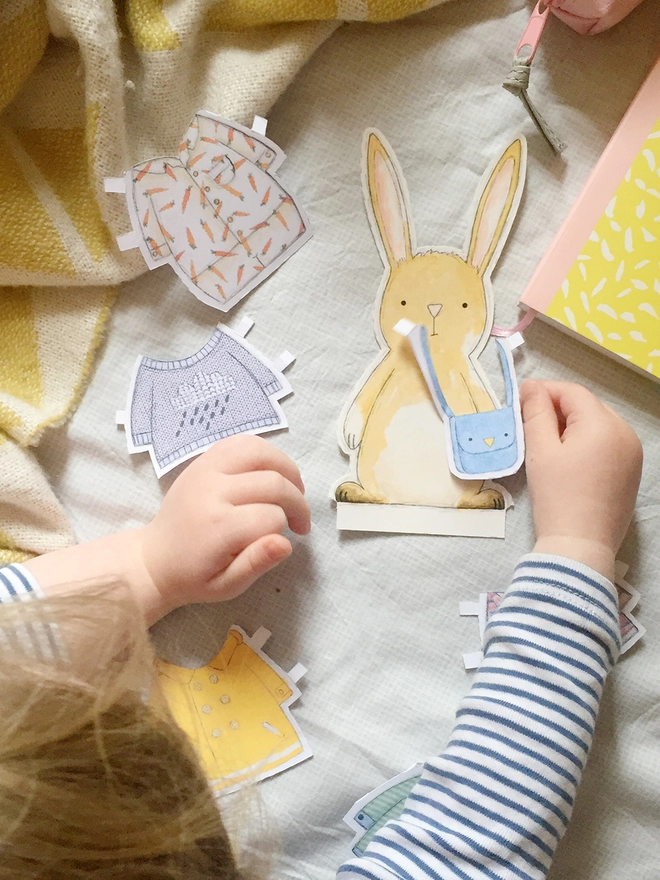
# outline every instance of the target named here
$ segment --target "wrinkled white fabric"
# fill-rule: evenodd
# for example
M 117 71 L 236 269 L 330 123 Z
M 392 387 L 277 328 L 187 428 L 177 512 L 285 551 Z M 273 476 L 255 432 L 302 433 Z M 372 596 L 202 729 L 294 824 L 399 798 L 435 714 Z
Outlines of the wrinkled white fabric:
M 315 237 L 229 314 L 230 325 L 246 314 L 258 319 L 250 340 L 261 351 L 291 350 L 298 358 L 287 374 L 295 393 L 285 404 L 290 430 L 271 438 L 301 466 L 314 519 L 311 536 L 294 540 L 294 555 L 244 596 L 228 604 L 182 610 L 156 627 L 157 648 L 168 661 L 206 662 L 217 653 L 232 622 L 251 632 L 261 624 L 273 631 L 269 654 L 286 669 L 300 660 L 308 669 L 296 715 L 315 752 L 314 759 L 259 786 L 266 805 L 280 821 L 283 853 L 274 875 L 283 880 L 329 880 L 348 855 L 351 836 L 341 817 L 365 792 L 446 745 L 457 706 L 471 684 L 460 655 L 480 645 L 474 621 L 458 617 L 458 602 L 485 588 L 506 589 L 517 561 L 533 544 L 531 509 L 523 474 L 504 480 L 517 505 L 508 513 L 507 540 L 337 534 L 328 487 L 347 470 L 335 436 L 339 413 L 354 384 L 378 351 L 373 332 L 373 304 L 383 270 L 364 212 L 360 175 L 362 132 L 368 124 L 380 128 L 394 146 L 408 182 L 420 245 L 462 246 L 473 192 L 490 159 L 520 131 L 529 139 L 528 181 L 518 218 L 493 277 L 497 325 L 515 324 L 519 296 L 658 52 L 660 5 L 644 3 L 607 36 L 589 41 L 551 18 L 533 66 L 530 93 L 569 147 L 562 160 L 552 155 L 517 100 L 500 87 L 530 12 L 523 0 L 473 0 L 448 4 L 392 26 L 345 26 L 319 51 L 269 115 L 269 136 L 288 153 L 280 178 L 307 211 Z M 605 692 L 593 751 L 570 827 L 550 875 L 555 880 L 634 880 L 655 878 L 660 860 L 660 646 L 657 635 L 660 628 L 660 399 L 657 385 L 537 320 L 528 330 L 518 375 L 583 381 L 630 421 L 645 443 L 646 463 L 635 523 L 620 555 L 631 564 L 629 579 L 643 594 L 637 615 L 649 632 L 624 659 Z M 178 358 L 204 345 L 217 321 L 217 312 L 196 301 L 165 266 L 124 287 L 95 376 L 71 425 L 46 436 L 37 452 L 81 540 L 144 523 L 154 512 L 172 475 L 157 483 L 147 455 L 129 457 L 113 413 L 123 405 L 136 354 L 147 350 L 153 358 Z M 497 381 L 496 352 L 486 351 L 486 368 Z

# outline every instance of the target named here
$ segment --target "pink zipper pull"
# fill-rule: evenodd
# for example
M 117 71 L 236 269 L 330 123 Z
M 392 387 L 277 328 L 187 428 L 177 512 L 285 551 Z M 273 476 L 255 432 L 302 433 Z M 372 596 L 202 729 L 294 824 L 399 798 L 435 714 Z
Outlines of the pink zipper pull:
M 539 0 L 532 13 L 531 17 L 517 46 L 514 55 L 515 58 L 525 58 L 530 64 L 534 57 L 549 14 L 550 8 L 541 0 Z M 529 51 L 524 52 L 525 48 Z

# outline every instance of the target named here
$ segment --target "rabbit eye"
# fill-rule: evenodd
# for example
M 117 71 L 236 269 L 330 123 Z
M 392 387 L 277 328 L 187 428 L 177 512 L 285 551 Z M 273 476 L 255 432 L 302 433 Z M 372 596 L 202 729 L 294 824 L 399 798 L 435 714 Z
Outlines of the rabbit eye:
M 505 432 L 504 435 L 504 437 L 508 437 L 508 433 Z
M 467 308 L 468 307 L 468 303 L 464 302 L 462 305 L 463 308 Z
M 404 300 L 402 300 L 401 303 L 402 306 L 405 306 L 406 305 L 406 301 Z
M 472 442 L 472 439 L 474 438 L 469 438 L 469 442 Z

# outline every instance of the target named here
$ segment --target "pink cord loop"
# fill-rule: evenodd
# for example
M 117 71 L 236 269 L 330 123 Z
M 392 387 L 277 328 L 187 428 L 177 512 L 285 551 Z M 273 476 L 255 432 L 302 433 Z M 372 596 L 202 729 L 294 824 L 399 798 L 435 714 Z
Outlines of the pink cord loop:
M 529 308 L 523 318 L 511 328 L 505 328 L 493 325 L 490 335 L 496 337 L 509 337 L 517 332 L 521 332 L 529 326 L 537 315 L 537 311 L 531 308 Z

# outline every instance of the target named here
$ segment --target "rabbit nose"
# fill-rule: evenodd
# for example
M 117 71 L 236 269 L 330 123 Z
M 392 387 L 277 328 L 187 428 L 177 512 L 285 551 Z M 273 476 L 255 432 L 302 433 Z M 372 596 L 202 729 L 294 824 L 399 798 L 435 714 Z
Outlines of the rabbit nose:
M 437 317 L 443 307 L 443 305 L 439 303 L 432 304 L 427 304 L 427 308 L 433 318 Z

